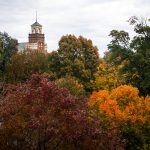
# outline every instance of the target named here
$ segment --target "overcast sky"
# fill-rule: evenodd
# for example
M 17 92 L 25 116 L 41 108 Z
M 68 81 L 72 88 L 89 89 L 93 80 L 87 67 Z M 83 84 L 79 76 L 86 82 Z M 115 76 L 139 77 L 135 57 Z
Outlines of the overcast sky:
M 94 45 L 98 46 L 100 55 L 102 55 L 107 49 L 107 45 L 110 41 L 109 34 L 111 30 L 115 29 L 128 31 L 132 35 L 133 33 L 132 28 L 127 21 L 130 17 L 134 15 L 139 16 L 146 17 L 150 16 L 150 0 L 0 0 L 0 31 L 2 32 L 6 31 L 10 35 L 15 38 L 20 42 L 28 42 L 28 34 L 30 31 L 30 25 L 35 22 L 35 15 L 36 9 L 38 12 L 38 22 L 43 25 L 43 32 L 45 33 L 46 41 L 49 51 L 56 50 L 58 47 L 58 42 L 62 35 L 73 34 L 77 36 L 81 35 L 87 38 L 92 40 Z

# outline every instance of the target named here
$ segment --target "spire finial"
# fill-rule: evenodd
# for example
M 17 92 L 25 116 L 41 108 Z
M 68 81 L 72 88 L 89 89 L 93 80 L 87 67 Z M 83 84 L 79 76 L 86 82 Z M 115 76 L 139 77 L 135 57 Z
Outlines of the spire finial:
M 36 23 L 37 21 L 37 10 L 36 12 Z

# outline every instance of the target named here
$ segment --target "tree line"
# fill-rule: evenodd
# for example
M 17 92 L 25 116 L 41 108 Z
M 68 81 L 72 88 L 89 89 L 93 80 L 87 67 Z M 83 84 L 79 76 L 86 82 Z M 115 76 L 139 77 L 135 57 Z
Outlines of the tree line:
M 141 18 L 134 16 L 129 19 L 129 24 L 133 26 L 135 36 L 131 39 L 128 33 L 125 31 L 112 30 L 109 35 L 112 39 L 108 45 L 108 49 L 105 53 L 103 58 L 99 56 L 98 48 L 93 45 L 92 41 L 81 36 L 77 37 L 73 35 L 66 35 L 61 37 L 58 49 L 47 54 L 25 50 L 21 52 L 17 52 L 17 40 L 12 38 L 6 33 L 0 33 L 0 124 L 0 144 L 1 149 L 20 149 L 24 150 L 28 149 L 51 150 L 63 150 L 67 149 L 76 150 L 80 149 L 85 150 L 97 149 L 112 150 L 121 150 L 125 149 L 132 150 L 148 150 L 150 146 L 150 129 L 150 78 L 150 32 L 149 19 Z

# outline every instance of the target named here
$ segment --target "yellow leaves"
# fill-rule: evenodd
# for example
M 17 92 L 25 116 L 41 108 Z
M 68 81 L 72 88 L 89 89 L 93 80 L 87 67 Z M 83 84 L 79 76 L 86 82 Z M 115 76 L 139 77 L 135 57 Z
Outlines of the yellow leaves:
M 119 66 L 118 64 L 118 69 L 122 69 L 123 67 L 123 65 L 121 63 Z
M 133 87 L 129 85 L 125 85 L 123 86 L 119 86 L 119 87 L 114 89 L 110 92 L 104 90 L 97 92 L 93 92 L 93 93 L 90 98 L 90 106 L 92 107 L 96 104 L 98 105 L 99 111 L 105 115 L 106 117 L 113 118 L 116 120 L 121 121 L 125 121 L 130 120 L 133 122 L 139 122 L 144 123 L 144 122 L 149 120 L 150 116 L 150 98 L 149 96 L 145 98 L 141 97 L 139 97 L 139 93 L 138 89 Z
M 106 66 L 105 63 L 101 63 L 98 68 L 98 70 L 104 70 L 105 71 L 106 70 Z
M 111 63 L 102 62 L 104 63 L 101 63 L 97 69 L 97 72 L 95 74 L 95 82 L 93 82 L 93 84 L 95 87 L 95 89 L 108 90 L 110 90 L 116 87 L 125 83 L 125 79 L 126 75 L 125 74 L 121 74 L 120 71 L 123 67 L 123 65 L 116 66 L 113 64 L 109 64 Z

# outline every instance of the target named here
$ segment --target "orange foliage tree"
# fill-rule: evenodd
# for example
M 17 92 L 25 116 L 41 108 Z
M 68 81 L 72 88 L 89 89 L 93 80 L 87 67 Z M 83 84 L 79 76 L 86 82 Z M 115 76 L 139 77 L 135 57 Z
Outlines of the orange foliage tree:
M 144 123 L 148 121 L 150 117 L 150 96 L 145 97 L 147 98 L 141 97 L 140 98 L 139 93 L 138 89 L 129 85 L 122 85 L 124 86 L 120 86 L 114 89 L 110 92 L 103 90 L 97 92 L 93 92 L 93 93 L 90 97 L 90 106 L 97 106 L 98 109 L 100 113 L 109 118 L 112 118 L 117 120 L 118 121 L 125 121 L 130 120 L 130 121 L 135 123 L 136 122 Z

